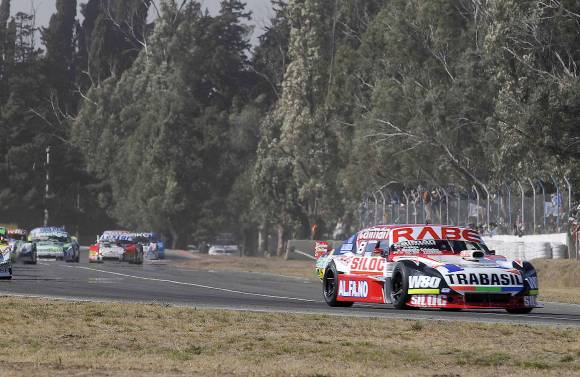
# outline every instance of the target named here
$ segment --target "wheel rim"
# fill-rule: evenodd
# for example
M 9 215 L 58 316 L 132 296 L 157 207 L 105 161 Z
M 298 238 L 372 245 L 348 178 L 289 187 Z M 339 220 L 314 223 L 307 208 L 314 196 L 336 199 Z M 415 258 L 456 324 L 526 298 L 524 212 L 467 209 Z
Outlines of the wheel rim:
M 333 273 L 328 273 L 325 278 L 325 287 L 324 292 L 326 297 L 331 297 L 334 295 L 336 287 L 335 286 L 335 281 Z

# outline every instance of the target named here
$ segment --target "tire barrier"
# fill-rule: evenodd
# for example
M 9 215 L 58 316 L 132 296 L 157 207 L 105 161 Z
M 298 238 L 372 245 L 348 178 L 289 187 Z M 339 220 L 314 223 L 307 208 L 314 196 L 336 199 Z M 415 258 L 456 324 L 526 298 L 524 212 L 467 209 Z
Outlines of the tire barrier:
M 551 243 L 553 259 L 567 259 L 568 257 L 568 251 L 566 245 L 561 244 L 557 243 Z
M 496 255 L 501 255 L 509 258 L 526 260 L 541 259 L 566 259 L 568 254 L 566 245 L 559 243 L 551 242 L 510 242 L 490 239 L 485 241 L 489 248 L 496 251 Z

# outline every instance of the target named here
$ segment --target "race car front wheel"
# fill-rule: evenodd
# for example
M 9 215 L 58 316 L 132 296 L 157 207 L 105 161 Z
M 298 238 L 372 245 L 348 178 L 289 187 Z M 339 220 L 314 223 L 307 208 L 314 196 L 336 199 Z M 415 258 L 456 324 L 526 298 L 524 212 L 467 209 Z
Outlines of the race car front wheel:
M 394 307 L 398 309 L 406 309 L 407 307 L 406 303 L 409 301 L 408 289 L 409 275 L 409 271 L 406 265 L 402 263 L 397 263 L 394 267 L 391 280 L 391 301 Z
M 334 307 L 349 307 L 353 305 L 353 302 L 337 301 L 338 287 L 338 272 L 334 263 L 332 261 L 327 267 L 324 274 L 322 283 L 323 287 L 323 294 L 325 301 L 329 306 Z

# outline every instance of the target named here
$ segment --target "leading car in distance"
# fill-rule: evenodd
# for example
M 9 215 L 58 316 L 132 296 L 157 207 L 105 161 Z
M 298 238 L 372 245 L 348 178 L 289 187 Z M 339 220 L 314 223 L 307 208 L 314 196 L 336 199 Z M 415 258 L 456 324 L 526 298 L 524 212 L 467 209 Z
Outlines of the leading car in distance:
M 80 258 L 80 248 L 78 243 L 75 238 L 71 237 L 62 227 L 40 227 L 32 230 L 29 235 L 29 241 L 35 244 L 37 256 L 39 258 L 53 258 L 63 260 L 67 262 L 79 262 Z
M 528 313 L 541 305 L 537 302 L 538 282 L 536 270 L 529 262 L 509 259 L 489 250 L 477 232 L 467 228 L 451 226 L 419 225 L 385 225 L 363 229 L 352 236 L 330 254 L 317 267 L 318 272 L 322 271 L 322 290 L 325 301 L 331 306 L 350 306 L 355 302 L 390 304 L 399 309 L 410 308 L 436 308 L 452 310 L 469 309 L 504 309 L 510 313 Z M 324 253 L 319 254 L 320 258 L 326 257 Z

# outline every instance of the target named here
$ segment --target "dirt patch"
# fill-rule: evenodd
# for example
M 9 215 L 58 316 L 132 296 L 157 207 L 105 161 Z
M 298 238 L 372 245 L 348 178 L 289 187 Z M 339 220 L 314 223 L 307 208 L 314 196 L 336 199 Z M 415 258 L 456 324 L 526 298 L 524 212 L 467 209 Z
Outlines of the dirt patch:
M 534 326 L 356 318 L 313 315 L 272 314 L 202 310 L 151 305 L 107 303 L 72 303 L 30 299 L 0 298 L 0 325 L 3 330 L 0 340 L 0 375 L 5 376 L 316 376 L 365 376 L 571 376 L 580 374 L 580 329 Z

